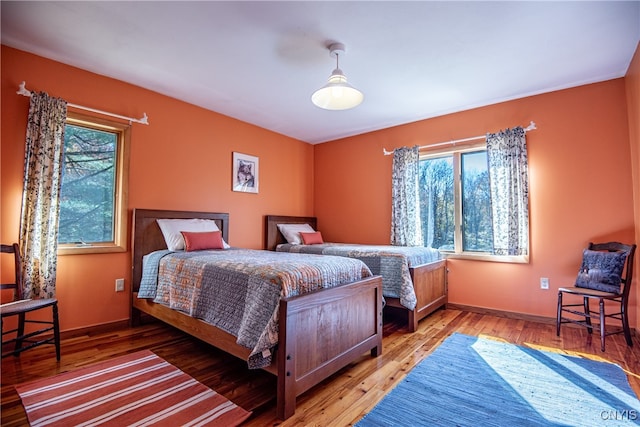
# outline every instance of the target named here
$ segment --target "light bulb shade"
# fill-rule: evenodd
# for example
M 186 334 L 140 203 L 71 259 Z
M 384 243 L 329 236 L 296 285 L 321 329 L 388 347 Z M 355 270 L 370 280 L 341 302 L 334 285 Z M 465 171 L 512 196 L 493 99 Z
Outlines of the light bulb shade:
M 340 69 L 336 68 L 330 76 L 326 85 L 314 92 L 311 98 L 313 103 L 318 107 L 329 110 L 343 110 L 353 108 L 362 102 L 364 97 L 362 93 L 348 83 L 346 78 Z

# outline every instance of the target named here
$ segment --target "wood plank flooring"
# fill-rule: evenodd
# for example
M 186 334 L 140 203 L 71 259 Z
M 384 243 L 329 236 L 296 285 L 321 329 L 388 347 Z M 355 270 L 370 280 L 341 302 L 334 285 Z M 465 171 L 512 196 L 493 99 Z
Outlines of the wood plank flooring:
M 296 414 L 284 423 L 275 419 L 275 377 L 263 371 L 247 370 L 245 362 L 235 358 L 161 323 L 152 323 L 133 329 L 127 328 L 96 334 L 88 334 L 62 340 L 62 360 L 56 364 L 53 346 L 43 346 L 23 353 L 20 358 L 8 357 L 2 360 L 1 377 L 1 426 L 28 426 L 25 414 L 13 385 L 20 383 L 57 374 L 120 355 L 144 349 L 149 349 L 195 378 L 244 408 L 255 412 L 244 426 L 348 426 L 354 424 L 367 412 L 417 364 L 427 356 L 447 337 L 454 332 L 477 336 L 489 336 L 513 343 L 561 351 L 616 363 L 627 371 L 630 383 L 637 395 L 640 395 L 640 341 L 634 336 L 634 347 L 627 346 L 622 335 L 608 336 L 606 353 L 600 352 L 598 335 L 589 336 L 583 328 L 563 327 L 561 337 L 556 336 L 554 324 L 512 319 L 451 309 L 437 311 L 419 323 L 419 329 L 411 335 L 402 325 L 403 319 L 392 312 L 385 314 L 383 354 L 374 359 L 367 353 L 358 362 L 345 368 L 298 398 Z

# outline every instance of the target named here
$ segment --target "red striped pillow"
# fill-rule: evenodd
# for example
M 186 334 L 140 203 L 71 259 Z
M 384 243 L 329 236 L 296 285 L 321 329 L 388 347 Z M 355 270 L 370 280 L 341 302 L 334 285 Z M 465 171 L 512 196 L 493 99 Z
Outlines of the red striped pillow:
M 224 249 L 223 239 L 220 231 L 202 232 L 189 232 L 181 231 L 185 242 L 185 251 L 192 251 L 212 249 Z

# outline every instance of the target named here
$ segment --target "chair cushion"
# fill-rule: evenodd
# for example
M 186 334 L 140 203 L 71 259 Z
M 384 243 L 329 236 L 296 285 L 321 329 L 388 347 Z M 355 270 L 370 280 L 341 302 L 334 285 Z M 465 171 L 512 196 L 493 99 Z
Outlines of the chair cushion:
M 627 256 L 627 252 L 615 252 L 595 251 L 584 249 L 582 263 L 574 286 L 578 287 L 592 289 L 619 294 L 621 289 L 621 278 L 624 265 Z

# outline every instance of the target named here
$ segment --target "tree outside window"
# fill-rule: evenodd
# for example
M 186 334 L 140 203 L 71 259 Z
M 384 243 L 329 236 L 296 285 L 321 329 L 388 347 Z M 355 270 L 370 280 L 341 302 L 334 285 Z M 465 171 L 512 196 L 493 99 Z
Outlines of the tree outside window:
M 491 205 L 486 150 L 481 149 L 467 152 L 453 152 L 425 157 L 421 158 L 419 182 L 421 205 L 421 218 L 423 226 L 423 236 L 425 245 L 450 253 L 469 252 L 492 253 L 493 239 L 491 216 Z
M 58 240 L 60 253 L 86 253 L 126 251 L 126 185 L 128 173 L 128 149 L 129 126 L 114 122 L 69 113 L 65 129 L 63 177 L 62 181 Z

